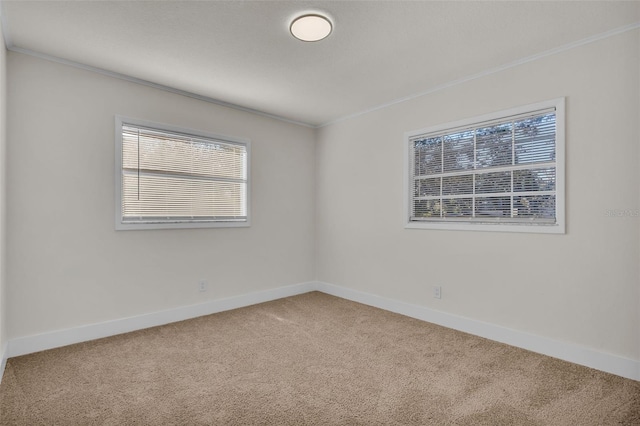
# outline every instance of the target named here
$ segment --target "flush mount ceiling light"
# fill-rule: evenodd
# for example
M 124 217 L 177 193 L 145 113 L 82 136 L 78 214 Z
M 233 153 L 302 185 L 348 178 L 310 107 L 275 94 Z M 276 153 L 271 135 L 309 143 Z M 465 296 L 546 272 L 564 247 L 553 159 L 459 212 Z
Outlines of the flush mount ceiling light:
M 301 41 L 310 42 L 320 41 L 328 36 L 332 30 L 332 25 L 330 21 L 327 17 L 317 14 L 305 14 L 294 19 L 290 26 L 290 31 L 293 36 Z

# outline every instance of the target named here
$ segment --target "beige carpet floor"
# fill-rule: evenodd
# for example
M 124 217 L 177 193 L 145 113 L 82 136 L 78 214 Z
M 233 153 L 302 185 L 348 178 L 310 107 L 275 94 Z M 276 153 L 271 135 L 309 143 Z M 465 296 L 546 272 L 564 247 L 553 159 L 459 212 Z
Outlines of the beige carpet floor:
M 0 390 L 0 425 L 524 425 L 640 425 L 640 383 L 320 293 L 315 292 L 173 324 L 9 359 Z

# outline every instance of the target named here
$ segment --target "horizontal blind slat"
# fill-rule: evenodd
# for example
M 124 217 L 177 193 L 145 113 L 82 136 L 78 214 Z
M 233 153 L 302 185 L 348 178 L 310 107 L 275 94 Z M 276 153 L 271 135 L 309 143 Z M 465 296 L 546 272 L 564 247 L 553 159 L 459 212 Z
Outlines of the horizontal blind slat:
M 247 221 L 247 148 L 243 145 L 176 132 L 176 133 L 139 126 L 124 124 L 122 128 L 122 223 L 214 221 Z
M 453 217 L 473 222 L 482 222 L 487 220 L 516 222 L 536 220 L 555 221 L 556 162 L 555 164 L 556 137 L 555 108 L 551 108 L 450 129 L 422 134 L 408 138 L 410 146 L 411 182 L 411 220 L 444 221 Z

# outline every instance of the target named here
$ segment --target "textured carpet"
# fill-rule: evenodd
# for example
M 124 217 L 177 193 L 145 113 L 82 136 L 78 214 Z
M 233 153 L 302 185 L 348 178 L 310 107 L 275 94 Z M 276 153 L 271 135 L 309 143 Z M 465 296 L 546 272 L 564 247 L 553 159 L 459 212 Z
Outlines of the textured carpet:
M 8 425 L 367 425 L 640 425 L 640 383 L 320 293 L 315 292 L 173 324 L 9 359 L 0 389 L 0 424 Z

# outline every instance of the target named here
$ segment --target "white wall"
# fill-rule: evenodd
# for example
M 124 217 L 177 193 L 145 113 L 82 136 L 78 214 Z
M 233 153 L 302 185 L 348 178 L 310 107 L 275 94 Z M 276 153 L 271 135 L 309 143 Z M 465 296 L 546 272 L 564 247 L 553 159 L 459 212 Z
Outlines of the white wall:
M 6 302 L 6 286 L 6 187 L 5 183 L 6 161 L 6 108 L 7 104 L 6 99 L 6 78 L 7 70 L 6 59 L 7 53 L 4 40 L 1 23 L 0 24 L 0 364 L 7 339 Z M 0 376 L 2 373 L 2 368 L 0 368 Z
M 431 94 L 330 125 L 319 130 L 316 150 L 317 186 L 317 225 L 316 266 L 317 280 L 394 299 L 635 360 L 640 360 L 639 217 L 606 217 L 606 209 L 639 210 L 639 87 L 640 35 L 637 29 L 435 92 Z M 566 123 L 567 235 L 551 235 L 403 229 L 403 132 L 563 96 L 567 97 Z M 432 298 L 433 285 L 442 285 L 442 300 Z
M 311 129 L 232 109 L 14 52 L 8 52 L 9 101 L 8 108 L 7 243 L 9 247 L 7 304 L 10 339 L 142 314 L 314 280 L 313 240 L 314 226 L 314 133 Z M 116 114 L 249 139 L 252 143 L 252 226 L 248 228 L 114 231 L 114 118 Z M 196 288 L 199 279 L 209 280 L 209 292 L 199 293 Z

